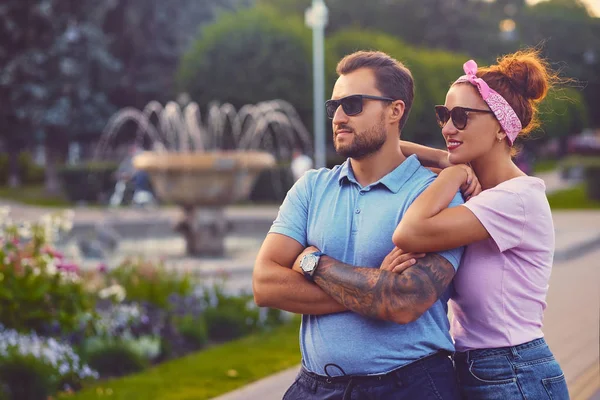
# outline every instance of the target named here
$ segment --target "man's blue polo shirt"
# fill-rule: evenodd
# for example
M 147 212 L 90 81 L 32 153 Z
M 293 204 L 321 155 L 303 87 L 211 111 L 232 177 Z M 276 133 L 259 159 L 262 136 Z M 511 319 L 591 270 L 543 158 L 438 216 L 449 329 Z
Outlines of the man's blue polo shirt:
M 342 262 L 355 266 L 379 268 L 384 258 L 394 247 L 391 238 L 398 223 L 410 205 L 434 180 L 436 175 L 421 165 L 416 156 L 411 156 L 395 169 L 378 181 L 366 187 L 361 187 L 356 180 L 349 161 L 333 168 L 308 171 L 289 191 L 269 232 L 278 233 L 295 239 L 303 246 L 313 245 L 328 255 Z M 303 365 L 311 372 L 325 376 L 325 364 L 333 363 L 343 368 L 346 374 L 361 375 L 385 373 L 442 349 L 455 351 L 449 332 L 449 322 L 447 316 L 448 292 L 416 321 L 405 325 L 368 318 L 353 312 L 348 312 L 319 316 L 303 315 L 300 337 Z M 459 248 L 439 253 L 458 268 L 463 249 Z M 456 206 L 464 202 L 458 192 L 450 206 Z M 327 372 L 331 375 L 342 374 L 338 369 L 329 367 Z

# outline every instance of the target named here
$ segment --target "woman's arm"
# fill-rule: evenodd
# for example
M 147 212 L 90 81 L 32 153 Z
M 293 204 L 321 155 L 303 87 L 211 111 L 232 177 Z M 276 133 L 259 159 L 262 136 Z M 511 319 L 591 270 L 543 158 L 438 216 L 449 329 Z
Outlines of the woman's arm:
M 423 166 L 428 167 L 443 169 L 451 166 L 448 160 L 448 153 L 445 151 L 429 147 L 406 141 L 400 140 L 400 147 L 403 154 L 407 157 L 416 154 L 419 160 Z
M 407 252 L 432 252 L 450 249 L 470 244 L 490 237 L 488 232 L 474 214 L 467 207 L 459 207 L 447 208 L 459 189 L 463 189 L 467 198 L 479 192 L 481 187 L 473 184 L 468 166 L 458 165 L 444 169 L 431 185 L 413 202 L 402 218 L 393 235 L 392 239 L 395 246 Z

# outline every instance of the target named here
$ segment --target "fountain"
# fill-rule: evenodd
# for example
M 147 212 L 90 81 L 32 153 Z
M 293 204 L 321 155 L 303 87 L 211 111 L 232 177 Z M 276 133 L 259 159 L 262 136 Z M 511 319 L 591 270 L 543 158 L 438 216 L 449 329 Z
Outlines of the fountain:
M 224 252 L 224 240 L 229 230 L 229 224 L 224 215 L 224 207 L 247 198 L 260 171 L 274 167 L 277 161 L 289 160 L 295 146 L 311 152 L 310 136 L 293 107 L 285 101 L 273 100 L 243 107 L 238 111 L 230 104 L 209 104 L 206 124 L 202 123 L 200 109 L 193 101 L 182 108 L 177 102 L 169 102 L 163 107 L 159 102 L 150 102 L 142 111 L 132 108 L 125 108 L 113 116 L 105 128 L 96 151 L 96 159 L 105 155 L 124 124 L 133 121 L 137 126 L 135 138 L 136 143 L 150 142 L 150 151 L 145 151 L 134 158 L 134 167 L 149 174 L 156 196 L 164 202 L 176 204 L 183 209 L 183 217 L 174 228 L 185 237 L 187 254 L 194 256 L 204 255 L 221 256 Z

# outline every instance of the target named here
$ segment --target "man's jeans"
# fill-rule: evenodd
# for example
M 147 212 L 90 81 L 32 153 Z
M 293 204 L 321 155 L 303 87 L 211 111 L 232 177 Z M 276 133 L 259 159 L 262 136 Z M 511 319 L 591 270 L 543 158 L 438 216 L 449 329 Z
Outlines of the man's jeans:
M 544 339 L 540 338 L 518 346 L 492 349 L 474 350 L 456 353 L 454 358 L 461 389 L 465 399 L 507 400 L 520 399 L 536 399 L 567 400 L 569 396 L 564 375 Z
M 459 400 L 460 396 L 451 359 L 448 353 L 439 352 L 397 369 L 385 375 L 373 376 L 346 376 L 329 378 L 311 373 L 302 368 L 295 381 L 283 397 L 284 400 L 401 400 L 430 400 Z

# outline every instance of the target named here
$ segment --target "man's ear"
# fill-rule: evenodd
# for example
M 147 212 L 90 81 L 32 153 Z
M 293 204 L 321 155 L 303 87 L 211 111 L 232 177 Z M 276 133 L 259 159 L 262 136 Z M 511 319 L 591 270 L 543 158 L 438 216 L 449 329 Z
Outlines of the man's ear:
M 390 116 L 391 122 L 396 123 L 394 122 L 399 122 L 403 116 L 405 111 L 405 103 L 401 100 L 396 100 L 392 102 L 391 107 L 391 111 Z

